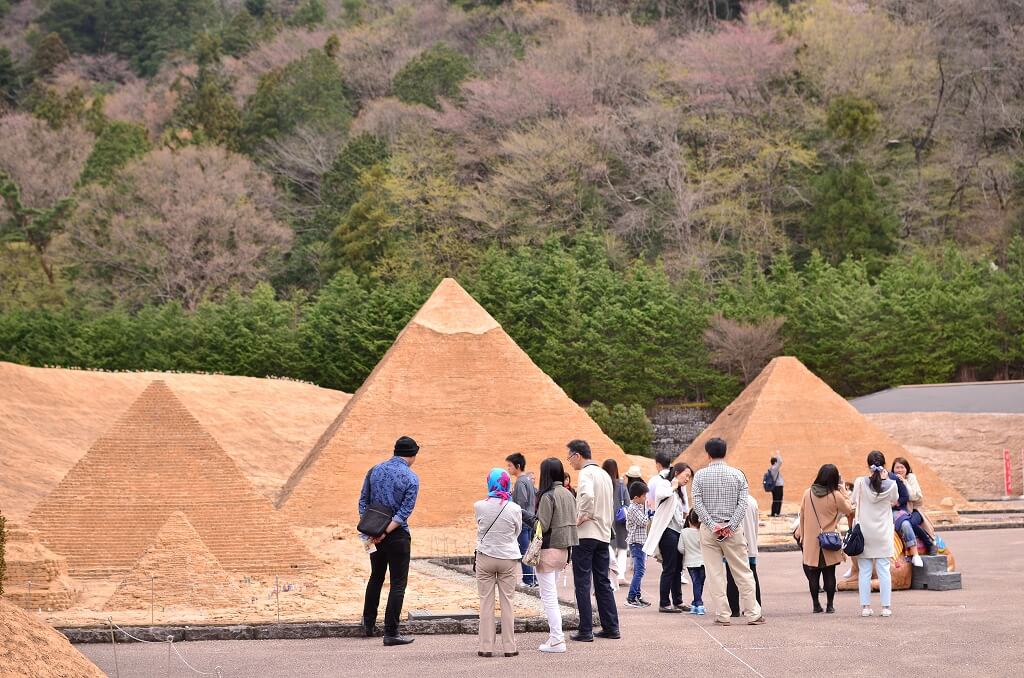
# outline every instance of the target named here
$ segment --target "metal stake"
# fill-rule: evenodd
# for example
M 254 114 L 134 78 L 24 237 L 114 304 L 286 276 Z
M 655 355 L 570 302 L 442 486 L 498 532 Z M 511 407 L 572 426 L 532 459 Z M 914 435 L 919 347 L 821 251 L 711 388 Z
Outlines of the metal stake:
M 151 575 L 151 625 L 155 624 L 155 575 Z
M 275 590 L 277 602 L 277 621 L 280 625 L 280 588 L 279 579 L 278 575 L 275 575 Z
M 110 632 L 112 648 L 115 665 L 115 678 L 119 678 L 119 666 L 116 647 L 116 642 L 113 625 L 112 618 L 108 617 L 108 623 L 110 628 Z
M 27 583 L 28 585 L 28 601 L 27 608 L 30 612 L 33 604 L 32 593 L 32 583 L 30 579 Z

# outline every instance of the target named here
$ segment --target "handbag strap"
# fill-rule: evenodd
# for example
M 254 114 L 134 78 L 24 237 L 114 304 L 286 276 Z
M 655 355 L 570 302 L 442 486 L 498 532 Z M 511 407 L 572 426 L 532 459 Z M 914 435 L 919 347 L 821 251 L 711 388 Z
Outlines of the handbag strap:
M 815 507 L 813 495 L 809 497 L 816 520 L 819 528 L 819 532 L 824 532 L 818 515 Z M 832 496 L 837 509 L 836 518 L 837 526 L 838 524 L 839 516 L 838 507 L 838 503 L 834 496 L 834 491 L 829 493 Z
M 364 482 L 367 488 L 367 506 L 373 503 L 372 500 L 372 482 L 371 473 L 380 465 L 373 465 L 367 472 Z
M 495 518 L 487 529 L 484 533 L 480 538 L 481 543 L 482 542 L 501 514 L 508 503 L 508 499 L 502 505 L 498 513 Z

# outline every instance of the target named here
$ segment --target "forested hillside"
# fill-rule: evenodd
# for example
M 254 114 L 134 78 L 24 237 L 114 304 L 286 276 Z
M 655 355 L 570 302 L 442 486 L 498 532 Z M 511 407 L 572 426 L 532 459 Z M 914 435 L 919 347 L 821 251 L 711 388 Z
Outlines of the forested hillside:
M 1024 4 L 1018 0 L 813 0 L 749 3 L 736 0 L 599 0 L 568 2 L 333 0 L 0 0 L 0 360 L 113 369 L 197 370 L 294 377 L 349 391 L 357 388 L 409 317 L 443 276 L 457 276 L 544 370 L 578 400 L 648 406 L 661 399 L 729 401 L 773 354 L 794 354 L 841 392 L 851 396 L 897 383 L 1024 377 Z

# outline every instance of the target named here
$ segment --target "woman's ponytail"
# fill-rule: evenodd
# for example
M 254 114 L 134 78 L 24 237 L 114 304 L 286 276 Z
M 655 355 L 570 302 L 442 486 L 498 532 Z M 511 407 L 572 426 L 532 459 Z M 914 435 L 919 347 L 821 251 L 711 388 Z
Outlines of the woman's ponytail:
M 871 488 L 876 494 L 881 493 L 882 489 L 883 473 L 886 473 L 885 464 L 885 456 L 879 451 L 876 450 L 869 453 L 867 457 L 867 461 L 869 468 L 872 472 L 869 481 Z

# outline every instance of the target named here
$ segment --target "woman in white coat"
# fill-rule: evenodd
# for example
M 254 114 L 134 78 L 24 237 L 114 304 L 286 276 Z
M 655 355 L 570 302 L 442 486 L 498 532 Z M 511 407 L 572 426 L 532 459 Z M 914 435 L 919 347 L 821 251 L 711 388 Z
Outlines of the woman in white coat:
M 648 537 L 643 548 L 646 555 L 658 557 L 662 564 L 659 592 L 659 613 L 682 613 L 690 610 L 689 606 L 683 603 L 681 582 L 682 572 L 682 557 L 678 550 L 678 541 L 685 524 L 689 503 L 685 488 L 692 478 L 694 472 L 688 465 L 680 463 L 669 467 L 667 477 L 655 476 L 651 489 L 656 510 L 648 531 Z
M 890 565 L 894 552 L 894 525 L 892 511 L 893 504 L 898 501 L 898 490 L 896 482 L 888 478 L 884 455 L 878 451 L 872 451 L 867 458 L 870 475 L 856 478 L 852 497 L 856 508 L 856 519 L 864 537 L 864 550 L 858 557 L 859 579 L 859 591 L 863 618 L 874 615 L 871 605 L 871 583 L 873 569 L 878 577 L 883 617 L 891 616 L 891 596 L 892 586 Z

